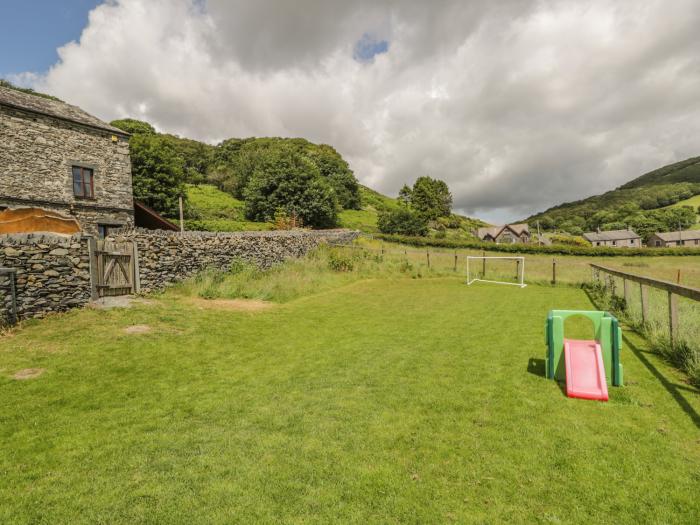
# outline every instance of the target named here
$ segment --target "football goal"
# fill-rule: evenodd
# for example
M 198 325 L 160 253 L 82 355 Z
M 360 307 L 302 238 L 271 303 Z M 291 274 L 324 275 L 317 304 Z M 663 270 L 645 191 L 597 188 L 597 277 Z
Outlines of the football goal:
M 524 282 L 525 261 L 524 257 L 471 256 L 467 256 L 467 284 L 470 285 L 476 282 L 483 282 L 497 284 L 514 285 L 523 288 L 527 285 Z

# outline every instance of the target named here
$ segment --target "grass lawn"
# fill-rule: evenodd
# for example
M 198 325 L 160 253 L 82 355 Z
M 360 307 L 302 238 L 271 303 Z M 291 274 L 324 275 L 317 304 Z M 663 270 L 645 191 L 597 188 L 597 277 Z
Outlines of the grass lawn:
M 257 311 L 241 311 L 170 292 L 127 310 L 77 311 L 26 325 L 0 340 L 0 523 L 14 523 L 532 523 L 698 523 L 700 519 L 700 398 L 680 375 L 647 351 L 641 338 L 627 334 L 623 356 L 627 387 L 612 389 L 608 404 L 566 398 L 558 384 L 543 378 L 543 322 L 550 308 L 592 308 L 585 294 L 577 288 L 466 286 L 455 278 L 415 279 L 405 277 L 362 280 Z M 22 381 L 11 378 L 18 369 L 45 368 L 40 377 Z M 127 334 L 126 327 L 147 324 L 150 332 Z

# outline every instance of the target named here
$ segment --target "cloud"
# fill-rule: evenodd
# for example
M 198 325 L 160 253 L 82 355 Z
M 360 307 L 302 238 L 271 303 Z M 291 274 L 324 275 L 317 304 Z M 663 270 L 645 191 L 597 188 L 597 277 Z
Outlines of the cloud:
M 633 8 L 616 2 L 570 0 L 557 2 L 511 0 L 498 2 L 450 0 L 424 1 L 269 0 L 112 0 L 93 10 L 79 42 L 70 43 L 59 50 L 60 61 L 43 77 L 24 76 L 30 83 L 107 119 L 130 116 L 153 122 L 159 129 L 212 142 L 234 136 L 301 136 L 338 147 L 362 182 L 390 194 L 424 173 L 447 180 L 459 210 L 495 220 L 516 219 L 558 203 L 605 191 L 661 164 L 700 154 L 697 141 L 700 131 L 700 4 L 694 0 L 677 0 L 671 10 L 663 0 L 639 0 Z

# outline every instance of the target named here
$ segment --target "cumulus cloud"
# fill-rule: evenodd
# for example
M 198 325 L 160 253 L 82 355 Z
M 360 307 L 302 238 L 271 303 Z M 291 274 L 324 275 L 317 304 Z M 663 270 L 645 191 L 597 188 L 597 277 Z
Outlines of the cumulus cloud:
M 46 90 L 105 119 L 129 116 L 148 120 L 162 130 L 213 142 L 229 137 L 258 136 L 299 136 L 333 145 L 349 160 L 359 180 L 383 192 L 396 193 L 401 185 L 425 174 L 445 179 L 453 190 L 455 204 L 461 211 L 497 221 L 519 218 L 557 203 L 605 191 L 662 164 L 700 154 L 700 30 L 700 4 L 694 0 L 675 0 L 672 10 L 664 0 L 640 0 L 634 3 L 572 0 L 559 1 L 367 0 L 276 0 L 111 0 L 93 10 L 79 41 L 59 48 L 60 61 L 43 76 L 25 76 L 36 88 Z

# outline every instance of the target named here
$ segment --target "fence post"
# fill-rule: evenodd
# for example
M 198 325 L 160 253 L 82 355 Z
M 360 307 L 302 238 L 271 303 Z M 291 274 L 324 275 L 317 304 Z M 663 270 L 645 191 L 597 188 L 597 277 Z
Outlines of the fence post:
M 516 280 L 518 280 L 520 276 L 520 259 L 516 259 L 516 272 L 515 276 Z
M 429 250 L 426 250 L 427 264 L 428 268 L 430 268 L 430 254 Z
M 18 320 L 17 302 L 16 277 L 16 271 L 14 272 L 10 272 L 8 276 L 10 283 L 11 302 L 12 308 L 12 320 L 13 324 L 17 324 Z
M 457 271 L 458 257 L 457 253 L 455 250 L 454 257 L 454 266 L 453 271 L 455 272 Z
M 681 269 L 678 269 L 677 272 L 677 284 L 680 284 L 681 280 Z
M 384 253 L 384 242 L 382 242 L 381 245 L 381 254 L 383 257 Z
M 486 250 L 482 251 L 482 278 L 485 278 L 486 272 L 486 261 L 485 256 L 486 258 L 486 252 L 484 251 Z
M 669 324 L 670 340 L 672 345 L 676 344 L 678 333 L 678 312 L 677 299 L 676 295 L 671 292 L 668 292 L 669 318 Z
M 648 315 L 648 289 L 644 285 L 640 283 L 641 311 L 643 324 L 647 323 Z
M 628 283 L 627 279 L 623 279 L 623 285 L 624 299 L 627 307 L 629 304 L 629 294 Z
M 552 279 L 551 284 L 556 285 L 556 261 L 553 257 L 552 264 Z

